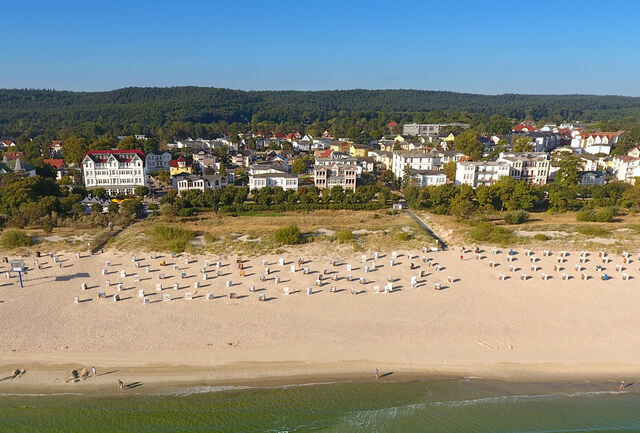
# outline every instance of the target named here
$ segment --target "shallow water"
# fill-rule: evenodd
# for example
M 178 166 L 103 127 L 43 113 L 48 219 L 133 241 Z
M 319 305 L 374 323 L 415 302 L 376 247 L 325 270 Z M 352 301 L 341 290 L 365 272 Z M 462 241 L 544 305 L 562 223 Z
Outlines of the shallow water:
M 105 397 L 72 394 L 44 395 L 0 395 L 0 432 L 7 432 L 252 432 L 548 432 L 640 432 L 640 393 L 615 391 L 555 392 L 538 394 L 503 392 L 480 381 L 458 380 L 443 380 L 428 382 L 394 383 L 340 383 L 268 388 L 226 387 L 203 387 L 177 388 L 154 394 L 127 394 Z

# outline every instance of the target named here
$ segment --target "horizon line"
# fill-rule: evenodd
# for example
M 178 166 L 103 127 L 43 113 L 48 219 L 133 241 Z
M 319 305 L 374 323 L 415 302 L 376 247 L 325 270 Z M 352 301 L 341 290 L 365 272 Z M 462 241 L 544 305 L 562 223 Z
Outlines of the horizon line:
M 175 89 L 186 88 L 215 89 L 245 92 L 318 92 L 369 91 L 403 91 L 452 93 L 479 96 L 485 96 L 489 97 L 510 95 L 521 96 L 585 96 L 635 98 L 640 98 L 640 96 L 635 96 L 619 94 L 603 93 L 518 93 L 511 92 L 499 93 L 479 93 L 450 90 L 444 90 L 405 88 L 355 88 L 331 89 L 244 89 L 224 87 L 193 85 L 170 85 L 166 86 L 128 86 L 99 90 L 75 90 L 69 89 L 29 87 L 16 88 L 0 87 L 0 91 L 38 91 L 59 92 L 82 93 L 106 93 L 129 89 Z

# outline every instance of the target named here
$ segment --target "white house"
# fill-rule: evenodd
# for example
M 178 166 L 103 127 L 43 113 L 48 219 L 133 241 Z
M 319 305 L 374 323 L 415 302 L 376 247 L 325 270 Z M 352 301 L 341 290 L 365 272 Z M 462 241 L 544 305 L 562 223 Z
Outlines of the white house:
M 147 177 L 145 173 L 145 153 L 139 150 L 92 150 L 87 152 L 82 162 L 85 186 L 88 189 L 100 187 L 105 189 L 108 195 L 121 195 L 133 194 L 135 188 L 139 186 L 148 186 Z
M 146 154 L 145 161 L 145 171 L 147 174 L 153 172 L 164 170 L 169 170 L 170 167 L 169 164 L 172 158 L 171 153 L 169 152 L 150 151 Z
M 517 180 L 524 180 L 531 184 L 541 185 L 545 185 L 549 178 L 549 174 L 550 162 L 547 153 L 543 152 L 501 152 L 497 161 L 507 163 L 510 167 L 510 171 L 509 175 Z
M 212 175 L 201 176 L 185 173 L 180 173 L 180 174 L 173 176 L 171 180 L 173 188 L 178 190 L 179 192 L 191 190 L 198 190 L 203 191 L 206 189 L 211 189 L 213 190 L 223 188 L 228 185 L 227 176 L 223 176 L 218 174 Z
M 270 188 L 280 187 L 284 190 L 298 190 L 298 176 L 282 171 L 274 170 L 270 172 L 264 172 L 257 174 L 249 174 L 249 189 L 252 190 L 260 189 L 266 187 L 272 187 Z
M 442 171 L 424 170 L 411 170 L 410 168 L 409 173 L 411 178 L 415 180 L 417 186 L 423 187 L 428 186 L 437 186 L 444 185 L 447 181 L 446 175 Z
M 480 185 L 491 185 L 503 177 L 510 175 L 510 166 L 506 162 L 490 161 L 470 161 L 466 162 L 458 162 L 457 164 L 455 185 L 467 184 L 475 188 Z
M 603 171 L 585 171 L 580 173 L 581 177 L 580 184 L 584 186 L 597 185 L 605 185 L 606 176 Z
M 440 155 L 436 152 L 397 151 L 394 151 L 392 158 L 392 171 L 399 179 L 404 175 L 407 168 L 409 169 L 421 171 L 428 170 L 436 170 L 440 167 L 441 163 Z

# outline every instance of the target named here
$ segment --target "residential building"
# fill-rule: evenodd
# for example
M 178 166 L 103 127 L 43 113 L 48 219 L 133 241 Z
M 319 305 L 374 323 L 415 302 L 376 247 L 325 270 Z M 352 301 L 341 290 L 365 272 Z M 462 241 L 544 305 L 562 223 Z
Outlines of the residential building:
M 359 167 L 352 164 L 344 164 L 337 160 L 327 164 L 316 164 L 314 167 L 314 183 L 319 189 L 332 188 L 335 186 L 340 186 L 344 189 L 355 191 L 356 187 L 357 171 Z
M 192 173 L 192 166 L 183 156 L 179 156 L 176 160 L 169 160 L 169 166 L 170 176 L 174 176 L 181 173 Z
M 201 176 L 184 172 L 172 177 L 171 180 L 173 188 L 178 190 L 179 192 L 193 190 L 198 190 L 203 191 L 206 189 L 214 190 L 226 187 L 228 183 L 227 177 L 219 174 Z
M 417 186 L 425 187 L 426 186 L 437 186 L 444 185 L 447 181 L 446 175 L 442 171 L 428 170 L 415 170 L 409 169 L 409 173 L 410 177 L 414 180 Z
M 623 131 L 619 131 L 615 132 L 608 132 L 586 133 L 582 132 L 573 136 L 571 143 L 571 147 L 585 149 L 587 153 L 594 154 L 609 154 L 612 146 L 616 144 L 619 138 L 623 135 Z
M 350 144 L 349 150 L 349 154 L 353 157 L 366 157 L 368 156 L 368 152 L 370 148 L 369 146 L 361 144 Z
M 415 151 L 394 151 L 392 157 L 392 170 L 396 177 L 400 178 L 404 176 L 406 168 L 420 171 L 429 170 L 431 171 L 439 169 L 441 162 L 440 155 L 436 152 L 431 151 L 427 152 Z
M 475 188 L 480 185 L 490 185 L 496 182 L 502 177 L 510 176 L 510 166 L 506 162 L 490 161 L 469 161 L 465 162 L 457 162 L 455 185 L 467 184 Z
M 92 208 L 94 204 L 100 205 L 102 213 L 108 213 L 108 207 L 111 202 L 111 200 L 104 198 L 100 198 L 89 196 L 85 198 L 79 203 L 84 206 L 84 211 L 86 214 L 90 214 L 94 211 Z
M 36 176 L 36 172 L 35 168 L 26 163 L 22 162 L 20 158 L 10 159 L 5 155 L 0 163 L 0 174 L 15 173 L 19 174 L 24 177 L 31 177 Z
M 550 162 L 547 153 L 543 152 L 501 152 L 497 160 L 499 162 L 504 162 L 509 165 L 510 169 L 509 175 L 517 180 L 523 180 L 531 184 L 540 185 L 544 185 L 548 182 L 549 176 Z
M 62 150 L 63 144 L 61 140 L 52 140 L 50 144 L 50 154 L 51 158 L 61 158 L 62 156 Z
M 56 169 L 57 174 L 56 175 L 56 179 L 58 180 L 62 178 L 66 173 L 67 168 L 65 164 L 63 159 L 59 158 L 60 159 L 43 159 L 43 163 L 48 164 L 52 166 Z
M 380 150 L 381 151 L 370 151 L 369 153 L 370 157 L 374 157 L 377 163 L 381 164 L 383 169 L 391 169 L 392 165 L 393 153 L 388 151 L 384 151 Z
M 146 154 L 145 163 L 145 170 L 147 174 L 158 171 L 170 169 L 171 153 L 169 152 L 151 151 Z
M 611 168 L 616 178 L 620 181 L 634 184 L 636 177 L 640 177 L 640 158 L 628 155 L 616 156 L 611 160 Z
M 86 189 L 91 189 L 99 187 L 104 188 L 108 195 L 122 195 L 133 194 L 136 187 L 141 186 L 148 186 L 148 182 L 144 167 L 145 159 L 145 153 L 139 150 L 92 150 L 87 152 L 82 162 L 85 185 Z
M 270 186 L 272 188 L 279 187 L 286 191 L 287 190 L 298 190 L 298 176 L 282 171 L 273 170 L 269 172 L 263 172 L 249 175 L 249 190 L 255 190 Z
M 605 172 L 601 171 L 584 171 L 580 173 L 580 184 L 584 186 L 600 185 L 604 185 L 606 180 L 606 176 Z
M 459 128 L 468 129 L 471 125 L 465 123 L 456 122 L 452 123 L 428 124 L 419 124 L 415 123 L 403 125 L 403 135 L 415 136 L 439 135 L 443 129 L 448 128 Z

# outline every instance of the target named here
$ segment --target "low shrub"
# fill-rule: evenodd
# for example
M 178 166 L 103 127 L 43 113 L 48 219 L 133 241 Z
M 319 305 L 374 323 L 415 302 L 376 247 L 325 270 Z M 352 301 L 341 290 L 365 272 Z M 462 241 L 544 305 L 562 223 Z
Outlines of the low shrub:
M 355 238 L 354 234 L 349 230 L 341 230 L 336 233 L 336 238 L 338 242 L 343 243 L 347 243 L 353 241 Z
M 506 223 L 511 224 L 521 224 L 529 220 L 530 214 L 524 210 L 520 209 L 518 210 L 510 211 L 505 214 L 504 219 Z
M 584 222 L 592 222 L 596 220 L 596 213 L 594 209 L 590 208 L 583 208 L 576 213 L 576 217 L 577 221 Z
M 606 207 L 597 212 L 595 217 L 597 222 L 612 222 L 617 214 L 617 209 L 614 207 Z
M 578 226 L 577 232 L 588 236 L 604 236 L 608 235 L 611 231 L 599 226 L 583 225 L 579 227 Z
M 397 237 L 399 241 L 407 241 L 411 239 L 411 234 L 403 231 L 404 232 L 399 233 Z
M 5 248 L 10 248 L 27 247 L 32 245 L 33 241 L 31 237 L 24 232 L 20 230 L 10 230 L 5 232 L 0 240 L 0 244 Z
M 486 242 L 501 245 L 513 244 L 517 241 L 517 237 L 510 231 L 502 227 L 493 225 L 487 222 L 481 222 L 474 227 L 470 232 L 469 235 L 472 240 L 478 242 Z
M 298 244 L 302 243 L 302 235 L 297 225 L 296 224 L 292 224 L 287 227 L 281 228 L 275 231 L 274 235 L 275 241 L 281 244 L 288 245 Z
M 168 250 L 174 252 L 184 252 L 189 242 L 194 238 L 195 234 L 192 230 L 169 226 L 155 225 L 152 229 L 151 234 L 154 245 L 153 244 L 153 249 L 160 250 Z
M 540 233 L 539 233 L 535 235 L 534 234 L 533 239 L 540 241 L 546 241 L 551 239 L 550 237 L 544 234 Z

